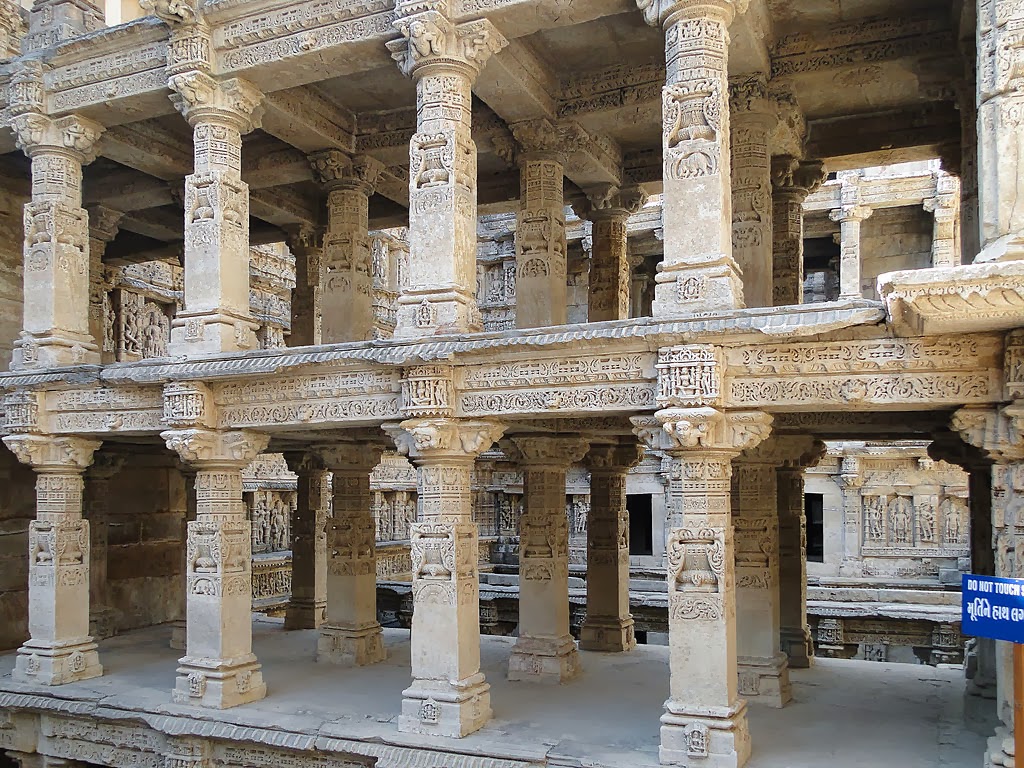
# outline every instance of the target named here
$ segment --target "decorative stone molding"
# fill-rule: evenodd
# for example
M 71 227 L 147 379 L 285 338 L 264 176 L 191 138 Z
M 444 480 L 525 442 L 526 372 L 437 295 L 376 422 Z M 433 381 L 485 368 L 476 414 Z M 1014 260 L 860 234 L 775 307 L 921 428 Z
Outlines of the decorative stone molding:
M 721 402 L 722 394 L 723 358 L 720 347 L 704 344 L 664 348 L 658 351 L 658 388 L 657 403 L 663 407 L 719 406 Z

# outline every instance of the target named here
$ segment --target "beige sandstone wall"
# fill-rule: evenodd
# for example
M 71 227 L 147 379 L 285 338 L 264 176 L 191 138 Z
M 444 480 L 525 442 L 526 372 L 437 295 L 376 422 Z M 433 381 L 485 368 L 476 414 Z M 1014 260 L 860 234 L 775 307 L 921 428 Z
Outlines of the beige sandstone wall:
M 28 525 L 35 511 L 34 476 L 31 470 L 19 463 L 12 453 L 5 448 L 0 447 L 0 650 L 15 648 L 27 639 Z
M 906 269 L 921 269 L 930 267 L 932 259 L 931 250 L 933 235 L 933 217 L 920 206 L 901 207 L 875 210 L 872 216 L 861 224 L 862 260 L 862 285 L 864 298 L 877 299 L 876 282 L 879 274 Z
M 118 614 L 118 632 L 178 619 L 184 615 L 183 543 L 182 538 L 186 501 L 184 477 L 174 468 L 128 465 L 110 482 L 116 492 L 111 500 L 109 512 L 108 574 L 111 602 Z
M 22 242 L 23 238 L 22 205 L 25 200 L 0 189 L 0 370 L 7 370 L 10 363 L 13 344 L 22 326 Z

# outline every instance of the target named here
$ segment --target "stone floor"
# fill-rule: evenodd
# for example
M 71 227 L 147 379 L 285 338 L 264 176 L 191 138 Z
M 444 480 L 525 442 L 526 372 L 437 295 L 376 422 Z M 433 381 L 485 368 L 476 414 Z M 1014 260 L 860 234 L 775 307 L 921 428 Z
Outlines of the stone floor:
M 793 671 L 794 703 L 781 711 L 752 705 L 750 719 L 754 749 L 750 768 L 899 766 L 903 768 L 976 768 L 993 723 L 984 720 L 964 721 L 962 671 L 922 666 L 825 659 L 810 670 Z M 385 629 L 389 660 L 375 667 L 352 669 L 319 666 L 313 661 L 314 632 L 284 632 L 279 621 L 258 618 L 254 624 L 254 648 L 262 662 L 270 696 L 251 705 L 217 713 L 171 704 L 169 694 L 178 653 L 165 646 L 170 631 L 165 626 L 134 632 L 100 643 L 105 677 L 60 687 L 59 697 L 95 701 L 104 709 L 133 710 L 222 721 L 332 739 L 351 739 L 452 748 L 457 742 L 398 734 L 396 724 L 402 690 L 409 682 L 408 630 Z M 560 687 L 505 682 L 503 674 L 513 638 L 483 637 L 483 668 L 491 684 L 495 718 L 487 728 L 457 743 L 458 752 L 522 758 L 557 765 L 643 766 L 657 764 L 658 720 L 667 689 L 667 647 L 645 646 L 626 656 L 581 652 L 584 673 L 576 682 Z M 29 688 L 10 681 L 13 654 L 0 655 L 0 690 L 26 692 Z

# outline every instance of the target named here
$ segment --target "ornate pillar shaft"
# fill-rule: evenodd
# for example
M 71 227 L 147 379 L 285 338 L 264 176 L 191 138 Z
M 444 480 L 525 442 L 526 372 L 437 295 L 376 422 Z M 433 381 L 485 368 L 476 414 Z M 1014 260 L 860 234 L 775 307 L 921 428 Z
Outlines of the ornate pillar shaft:
M 772 231 L 771 162 L 768 145 L 770 134 L 778 121 L 774 109 L 768 97 L 766 76 L 762 74 L 733 78 L 730 82 L 729 113 L 731 124 L 732 246 L 733 257 L 742 275 L 743 295 L 746 307 L 772 306 L 773 270 L 772 253 L 773 240 Z
M 593 322 L 628 319 L 631 315 L 631 266 L 628 254 L 627 225 L 629 216 L 639 211 L 647 201 L 647 195 L 638 187 L 622 189 L 607 185 L 588 191 L 589 205 L 585 216 L 590 219 L 592 244 L 588 294 L 588 321 Z
M 843 525 L 843 557 L 840 567 L 840 575 L 846 577 L 857 577 L 863 575 L 863 562 L 861 556 L 861 548 L 863 537 L 863 500 L 861 492 L 863 481 L 859 461 L 856 456 L 845 455 L 842 460 L 841 471 L 838 480 L 842 495 Z
M 178 675 L 172 695 L 175 701 L 198 706 L 223 709 L 263 698 L 266 694 L 259 663 L 252 652 L 251 611 L 251 529 L 242 495 L 242 470 L 266 447 L 269 437 L 246 431 L 220 432 L 208 428 L 180 426 L 193 421 L 181 407 L 187 402 L 197 403 L 208 397 L 201 385 L 168 385 L 165 391 L 165 421 L 175 428 L 160 433 L 169 448 L 195 470 L 196 520 L 188 523 L 186 574 L 186 653 L 179 661 Z
M 77 438 L 44 436 L 36 434 L 15 434 L 2 439 L 20 461 L 36 470 L 36 518 L 29 524 L 29 609 L 28 626 L 30 637 L 18 650 L 13 677 L 18 681 L 43 685 L 57 685 L 100 676 L 103 671 L 93 639 L 89 634 L 90 594 L 90 525 L 83 517 L 83 474 L 101 443 Z
M 982 261 L 1024 258 L 1024 170 L 1021 165 L 1024 148 L 1024 45 L 1019 31 L 1024 21 L 1024 7 L 1013 0 L 994 0 L 978 4 L 977 39 L 978 166 Z
M 629 467 L 638 463 L 643 454 L 637 445 L 598 445 L 591 448 L 585 461 L 590 471 L 590 491 L 591 501 L 587 525 L 587 596 L 586 619 L 581 630 L 580 647 L 585 650 L 606 651 L 626 651 L 634 649 L 636 644 L 629 602 L 629 519 L 626 504 L 626 474 Z
M 751 754 L 745 701 L 738 696 L 735 572 L 735 554 L 730 507 L 730 480 L 733 458 L 742 450 L 762 440 L 770 429 L 770 416 L 751 412 L 725 413 L 708 406 L 671 408 L 657 412 L 654 417 L 634 417 L 635 432 L 650 448 L 667 452 L 671 460 L 668 501 L 670 526 L 667 532 L 666 554 L 668 571 L 670 696 L 661 719 L 661 763 L 691 765 L 697 757 L 703 765 L 733 768 L 744 765 Z
M 736 553 L 736 590 L 740 695 L 777 707 L 784 707 L 792 698 L 786 656 L 780 650 L 779 541 L 776 471 L 778 451 L 776 441 L 770 440 L 740 456 L 734 463 L 732 477 L 732 503 Z
M 108 270 L 104 267 L 102 259 L 107 246 L 118 234 L 118 223 L 124 214 L 101 205 L 93 205 L 87 209 L 89 220 L 89 304 L 89 318 L 90 334 L 100 353 L 100 361 L 105 364 L 116 361 L 116 347 L 114 340 L 113 308 L 111 307 L 109 291 L 112 287 Z
M 417 467 L 419 520 L 412 525 L 411 540 L 414 609 L 412 623 L 412 684 L 404 691 L 399 729 L 404 732 L 461 737 L 480 729 L 491 717 L 489 685 L 480 669 L 479 616 L 478 531 L 472 520 L 471 470 L 475 457 L 492 446 L 503 430 L 497 423 L 482 421 L 459 421 L 443 418 L 415 418 L 385 427 Z M 433 380 L 450 393 L 450 381 Z M 436 404 L 448 398 L 430 398 Z M 419 410 L 407 404 L 407 412 Z M 445 407 L 421 410 L 445 411 Z
M 90 330 L 90 249 L 88 215 L 82 205 L 82 166 L 93 159 L 95 145 L 104 128 L 94 121 L 73 115 L 54 120 L 36 112 L 28 112 L 14 116 L 11 123 L 18 144 L 32 160 L 32 195 L 24 210 L 23 327 L 21 337 L 16 343 L 12 364 L 15 368 L 49 367 L 99 362 L 99 351 Z
M 379 461 L 382 448 L 374 444 L 338 443 L 316 447 L 316 452 L 332 474 L 333 511 L 326 525 L 326 586 L 327 598 L 326 621 L 320 628 L 317 655 L 318 660 L 347 665 L 365 665 L 379 662 L 385 658 L 381 629 L 376 612 L 376 576 L 375 523 L 371 506 L 370 473 Z
M 979 212 L 978 144 L 978 115 L 976 103 L 977 86 L 974 62 L 976 55 L 974 39 L 964 46 L 963 51 L 967 63 L 964 81 L 958 81 L 955 87 L 956 102 L 960 117 L 961 133 L 961 148 L 960 179 L 961 191 L 960 212 L 961 263 L 972 263 L 981 250 Z
M 182 473 L 184 479 L 186 507 L 184 516 L 181 522 L 181 547 L 182 575 L 188 572 L 188 525 L 196 520 L 196 472 L 187 466 L 183 464 Z M 186 618 L 175 620 L 172 624 L 169 647 L 175 650 L 186 651 L 187 641 L 187 585 L 183 584 L 183 589 L 186 596 L 183 602 Z
M 184 307 L 172 321 L 171 354 L 201 354 L 258 348 L 255 332 L 259 324 L 250 316 L 249 255 L 249 188 L 241 179 L 241 136 L 259 126 L 261 93 L 247 81 L 235 78 L 221 82 L 198 70 L 174 74 L 169 81 L 173 103 L 193 128 L 194 172 L 185 178 L 184 213 L 185 240 L 184 261 Z
M 790 156 L 781 156 L 772 159 L 772 182 L 773 186 L 772 203 L 773 217 L 772 240 L 773 260 L 772 283 L 772 302 L 774 306 L 798 305 L 803 303 L 804 268 L 803 263 L 803 204 L 807 196 L 819 188 L 825 177 L 823 165 L 820 161 L 804 162 Z
M 90 634 L 97 640 L 112 636 L 115 632 L 116 615 L 111 603 L 107 573 L 110 480 L 118 473 L 123 464 L 123 457 L 104 453 L 94 455 L 94 461 L 85 474 L 86 480 L 84 488 L 84 509 L 90 529 Z
M 323 246 L 322 321 L 322 342 L 327 343 L 372 339 L 374 323 L 372 296 L 371 250 L 368 229 L 368 204 L 384 165 L 369 156 L 358 156 L 352 159 L 335 149 L 310 155 L 315 176 L 328 191 L 327 208 L 327 223 Z
M 288 246 L 295 257 L 296 275 L 296 286 L 292 295 L 291 309 L 292 313 L 291 332 L 287 339 L 288 347 L 322 344 L 323 311 L 322 288 L 324 275 L 323 256 L 323 232 L 314 227 L 301 227 L 289 233 Z
M 395 25 L 403 38 L 388 45 L 403 71 L 415 79 L 417 92 L 417 129 L 410 142 L 409 270 L 398 302 L 396 336 L 433 335 L 439 331 L 460 332 L 479 329 L 480 321 L 476 303 L 477 151 L 471 135 L 472 83 L 490 56 L 508 43 L 486 18 L 457 25 L 444 13 L 415 2 L 398 2 Z
M 732 212 L 729 137 L 728 70 L 729 26 L 736 12 L 732 0 L 710 0 L 696 4 L 669 0 L 636 0 L 649 24 L 664 26 L 666 38 L 666 83 L 663 93 L 663 215 L 665 252 L 661 270 L 658 274 L 653 312 L 655 318 L 743 306 L 743 285 L 732 254 L 731 233 Z
M 323 465 L 313 454 L 303 453 L 285 453 L 289 467 L 297 476 L 297 503 L 292 523 L 292 590 L 285 617 L 285 629 L 318 629 L 326 619 L 328 586 L 327 565 L 327 521 L 330 510 L 330 477 Z

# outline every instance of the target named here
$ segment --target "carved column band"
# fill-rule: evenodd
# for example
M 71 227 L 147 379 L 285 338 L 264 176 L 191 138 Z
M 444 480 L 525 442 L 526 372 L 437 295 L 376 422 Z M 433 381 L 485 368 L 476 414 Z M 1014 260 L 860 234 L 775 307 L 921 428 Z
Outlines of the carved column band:
M 326 525 L 327 593 L 326 621 L 320 629 L 317 651 L 318 660 L 347 665 L 365 665 L 381 661 L 386 658 L 376 609 L 376 574 L 375 523 L 371 508 L 370 473 L 379 462 L 384 445 L 364 442 L 338 442 L 314 447 L 315 453 L 332 474 L 333 512 Z
M 663 199 L 664 261 L 657 276 L 653 312 L 656 318 L 743 306 L 743 285 L 732 252 L 732 197 L 729 142 L 728 64 L 729 26 L 736 12 L 734 0 L 708 0 L 696 3 L 679 0 L 636 0 L 649 24 L 664 26 L 666 46 L 666 82 L 663 92 Z
M 28 575 L 29 579 L 28 620 L 29 638 L 18 650 L 13 676 L 16 681 L 45 685 L 57 685 L 100 676 L 103 671 L 93 639 L 89 633 L 90 605 L 90 526 L 83 516 L 83 472 L 91 463 L 100 443 L 79 438 L 18 434 L 4 437 L 4 442 L 22 463 L 32 467 L 36 473 L 36 518 L 29 523 Z
M 249 188 L 241 179 L 241 136 L 259 127 L 262 95 L 253 85 L 239 78 L 220 81 L 197 69 L 172 75 L 169 80 L 172 101 L 193 128 L 194 172 L 185 178 L 184 210 L 185 264 L 184 307 L 172 322 L 171 354 L 201 354 L 257 348 L 255 333 L 258 326 L 250 314 L 249 257 Z
M 772 304 L 777 307 L 803 304 L 804 267 L 803 262 L 803 239 L 804 231 L 803 204 L 809 194 L 813 193 L 825 180 L 824 165 L 819 161 L 801 161 L 791 156 L 780 156 L 772 159 L 772 208 L 773 212 L 772 247 Z
M 479 620 L 478 530 L 472 519 L 471 472 L 475 458 L 499 439 L 504 427 L 492 421 L 468 421 L 445 418 L 414 418 L 384 428 L 391 434 L 400 450 L 408 454 L 418 470 L 418 521 L 412 525 L 411 544 L 414 610 L 412 624 L 412 684 L 404 692 L 398 730 L 415 733 L 461 737 L 480 729 L 491 717 L 489 685 L 480 669 Z
M 169 449 L 177 453 L 182 462 L 195 470 L 196 519 L 188 524 L 186 564 L 186 654 L 180 659 L 173 700 L 191 705 L 222 709 L 264 698 L 266 691 L 258 661 L 252 651 L 251 610 L 251 528 L 242 496 L 242 470 L 267 446 L 268 436 L 246 431 L 221 432 L 201 427 L 167 429 L 161 435 Z M 170 386 L 165 392 L 165 421 L 177 426 L 170 406 L 176 399 Z
M 634 417 L 635 432 L 649 448 L 665 451 L 672 461 L 668 479 L 670 528 L 667 532 L 666 553 L 668 573 L 670 695 L 661 719 L 661 763 L 689 765 L 695 757 L 709 765 L 736 768 L 746 763 L 750 750 L 745 701 L 738 696 L 736 615 L 735 552 L 730 507 L 732 461 L 739 453 L 763 440 L 770 431 L 771 417 L 759 412 L 725 412 L 706 406 L 662 409 L 652 417 Z
M 23 329 L 14 351 L 13 368 L 49 367 L 99 362 L 99 349 L 90 331 L 89 317 L 90 263 L 89 216 L 82 206 L 82 166 L 94 158 L 94 147 L 104 128 L 94 121 L 74 115 L 55 120 L 35 112 L 25 112 L 10 119 L 17 144 L 31 158 L 32 176 L 31 200 L 24 205 Z
M 507 450 L 523 472 L 524 509 L 520 524 L 519 634 L 509 660 L 508 679 L 561 683 L 573 678 L 579 671 L 579 660 L 575 642 L 569 631 L 568 573 L 569 537 L 565 508 L 566 486 L 566 469 L 585 455 L 588 442 L 576 437 L 516 437 L 508 439 Z
M 629 468 L 636 465 L 643 455 L 639 444 L 626 445 L 593 445 L 584 461 L 590 472 L 590 490 L 591 502 L 587 524 L 587 602 L 586 619 L 581 630 L 580 647 L 585 650 L 622 652 L 632 650 L 636 643 L 629 603 L 629 518 L 626 503 L 626 474 Z
M 403 72 L 415 78 L 417 91 L 417 129 L 410 142 L 409 269 L 405 287 L 398 301 L 395 336 L 431 336 L 439 331 L 464 332 L 481 327 L 476 304 L 477 151 L 471 135 L 472 84 L 489 57 L 508 43 L 486 18 L 456 25 L 438 5 L 402 0 L 395 5 L 395 26 L 403 37 L 387 44 Z

